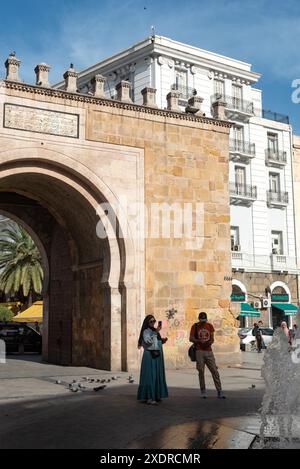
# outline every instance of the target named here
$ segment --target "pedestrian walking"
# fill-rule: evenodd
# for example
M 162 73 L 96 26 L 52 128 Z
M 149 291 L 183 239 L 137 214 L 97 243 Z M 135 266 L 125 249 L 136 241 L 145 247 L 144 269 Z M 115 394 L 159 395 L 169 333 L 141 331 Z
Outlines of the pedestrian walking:
M 280 326 L 282 330 L 286 336 L 290 345 L 291 345 L 292 341 L 292 331 L 290 331 L 288 327 L 286 322 L 284 321 L 283 321 Z
M 256 340 L 256 344 L 258 353 L 262 353 L 261 352 L 263 345 L 263 339 L 261 330 L 258 324 L 256 323 L 254 323 L 254 326 L 252 330 L 252 334 L 255 338 Z
M 205 365 L 208 368 L 212 376 L 217 392 L 217 397 L 221 399 L 225 399 L 225 396 L 223 392 L 220 377 L 212 349 L 212 345 L 214 342 L 214 333 L 215 331 L 213 325 L 208 322 L 208 318 L 206 312 L 200 312 L 198 319 L 200 321 L 192 326 L 190 334 L 190 342 L 194 343 L 196 350 L 196 356 L 197 368 L 199 375 L 199 381 L 201 393 L 201 397 L 205 399 L 207 398 L 207 394 L 205 382 Z
M 168 390 L 166 382 L 163 349 L 163 344 L 167 343 L 167 338 L 161 339 L 160 332 L 162 326 L 160 321 L 157 328 L 155 328 L 156 320 L 153 315 L 148 315 L 145 319 L 142 326 L 138 343 L 138 348 L 143 348 L 144 350 L 141 367 L 139 388 L 138 389 L 137 399 L 151 405 L 156 405 L 164 398 L 168 398 Z
M 291 330 L 292 341 L 294 341 L 296 338 L 298 330 L 298 327 L 295 323 L 293 326 L 292 332 Z

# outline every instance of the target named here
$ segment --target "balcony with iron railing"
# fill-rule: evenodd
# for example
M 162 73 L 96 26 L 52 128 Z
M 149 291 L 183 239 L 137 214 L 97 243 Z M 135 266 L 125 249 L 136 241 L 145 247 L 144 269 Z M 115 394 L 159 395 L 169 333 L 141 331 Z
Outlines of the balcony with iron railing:
M 242 161 L 246 163 L 250 161 L 250 159 L 254 158 L 256 153 L 256 148 L 254 143 L 247 142 L 242 140 L 232 139 L 230 139 L 229 152 L 230 150 L 230 159 L 234 161 Z
M 262 117 L 266 119 L 272 120 L 278 122 L 286 124 L 289 124 L 289 116 L 274 112 L 267 110 L 262 110 Z
M 279 150 L 275 150 L 275 151 L 269 148 L 265 150 L 265 156 L 266 164 L 269 166 L 285 166 L 287 163 L 287 153 L 284 151 Z
M 254 116 L 254 103 L 243 99 L 231 96 L 220 94 L 214 94 L 211 98 L 211 102 L 212 104 L 217 101 L 224 101 L 226 105 L 226 113 L 228 118 L 234 120 L 240 120 L 247 121 Z
M 267 190 L 267 205 L 271 208 L 285 208 L 288 204 L 289 203 L 289 199 L 288 192 L 274 191 L 269 190 L 268 192 Z
M 230 202 L 234 205 L 251 205 L 256 199 L 257 201 L 257 187 L 255 186 L 237 183 L 233 182 L 234 183 L 230 183 Z
M 174 90 L 179 92 L 181 95 L 181 99 L 187 100 L 193 96 L 197 95 L 197 90 L 194 88 L 193 88 L 186 86 L 180 85 L 175 83 L 171 86 L 171 90 L 174 91 Z

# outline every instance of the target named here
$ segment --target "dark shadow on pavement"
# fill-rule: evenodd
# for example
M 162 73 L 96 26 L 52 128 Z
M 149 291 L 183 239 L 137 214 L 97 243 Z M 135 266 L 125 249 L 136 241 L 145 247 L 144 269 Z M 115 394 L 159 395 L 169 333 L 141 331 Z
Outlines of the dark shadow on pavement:
M 257 414 L 262 398 L 262 390 L 246 391 L 228 391 L 226 400 L 219 400 L 214 396 L 206 400 L 202 400 L 197 389 L 170 387 L 170 397 L 158 406 L 149 406 L 136 401 L 137 385 L 122 385 L 114 388 L 108 388 L 100 393 L 89 392 L 80 394 L 18 401 L 0 401 L 0 449 L 52 449 L 56 448 L 75 449 L 160 448 L 180 448 L 185 449 L 249 447 L 257 432 L 259 422 Z

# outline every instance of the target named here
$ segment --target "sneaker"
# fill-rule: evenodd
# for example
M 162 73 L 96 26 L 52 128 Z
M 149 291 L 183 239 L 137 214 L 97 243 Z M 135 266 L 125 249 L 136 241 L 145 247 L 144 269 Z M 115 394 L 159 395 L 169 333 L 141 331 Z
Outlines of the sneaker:
M 149 405 L 156 405 L 157 407 L 158 403 L 157 402 L 152 400 L 148 400 L 147 403 Z
M 226 397 L 223 392 L 224 391 L 218 391 L 218 396 L 217 394 L 218 399 L 226 399 Z
M 207 399 L 207 394 L 206 390 L 202 390 L 201 392 L 201 396 L 203 399 Z

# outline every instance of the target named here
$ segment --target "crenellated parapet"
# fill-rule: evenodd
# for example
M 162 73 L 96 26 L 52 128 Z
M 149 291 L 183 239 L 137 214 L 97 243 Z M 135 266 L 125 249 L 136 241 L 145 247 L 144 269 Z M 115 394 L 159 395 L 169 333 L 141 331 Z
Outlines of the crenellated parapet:
M 215 112 L 214 119 L 205 117 L 201 109 L 203 99 L 199 96 L 193 96 L 188 102 L 188 106 L 183 110 L 179 103 L 180 93 L 174 89 L 168 93 L 167 98 L 168 105 L 166 109 L 159 109 L 156 100 L 156 88 L 145 87 L 141 92 L 143 99 L 143 105 L 135 104 L 132 100 L 132 86 L 130 82 L 122 79 L 115 87 L 116 93 L 113 98 L 108 98 L 105 93 L 106 77 L 96 74 L 91 80 L 88 93 L 84 93 L 79 90 L 78 83 L 79 74 L 72 63 L 69 68 L 63 75 L 65 82 L 64 88 L 58 89 L 51 86 L 49 82 L 49 73 L 52 67 L 44 63 L 38 64 L 34 69 L 36 77 L 35 81 L 35 85 L 28 84 L 21 81 L 19 74 L 21 62 L 16 56 L 15 52 L 12 52 L 5 63 L 6 71 L 6 78 L 2 85 L 9 89 L 57 98 L 67 99 L 83 103 L 100 104 L 111 107 L 118 107 L 143 113 L 161 115 L 166 117 L 170 117 L 182 120 L 197 121 L 210 124 L 213 122 L 217 125 L 228 127 L 232 126 L 229 122 L 225 122 L 225 117 L 223 112 Z

